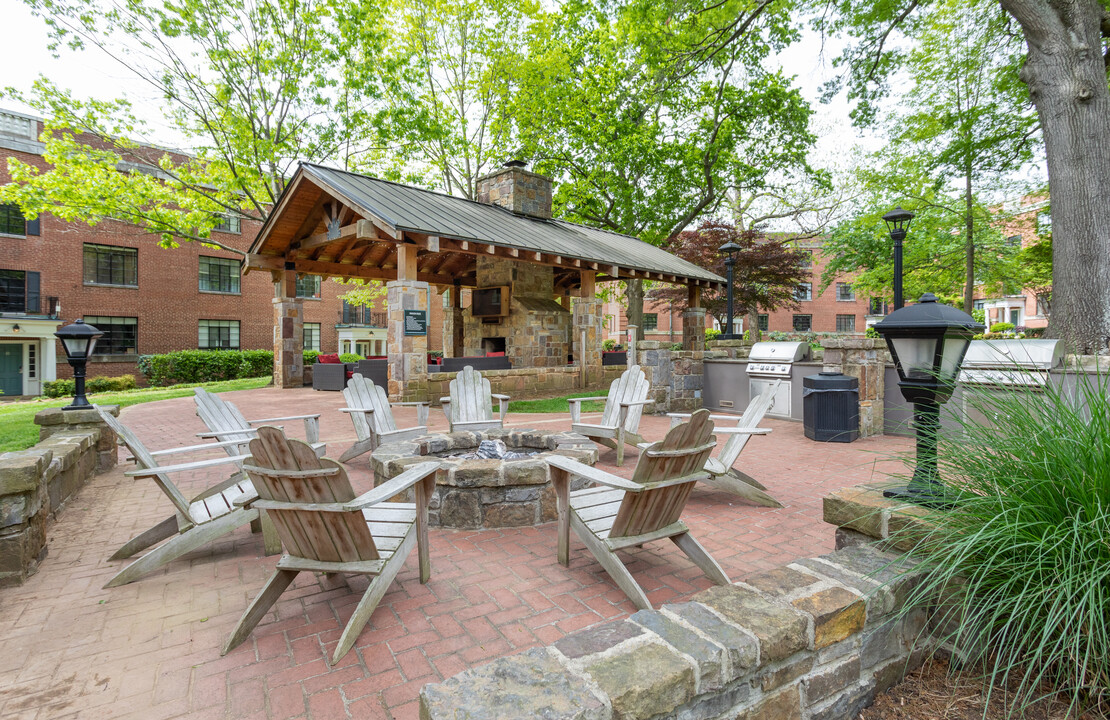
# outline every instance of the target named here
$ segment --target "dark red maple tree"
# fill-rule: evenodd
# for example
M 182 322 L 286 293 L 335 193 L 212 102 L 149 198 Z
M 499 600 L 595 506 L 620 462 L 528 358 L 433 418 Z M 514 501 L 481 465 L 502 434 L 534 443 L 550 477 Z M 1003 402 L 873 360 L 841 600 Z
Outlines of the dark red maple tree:
M 706 220 L 697 229 L 678 233 L 667 240 L 664 247 L 681 258 L 726 277 L 725 258 L 718 249 L 728 241 L 735 242 L 742 249 L 735 254 L 734 277 L 734 316 L 740 317 L 760 311 L 769 311 L 782 308 L 797 309 L 796 292 L 798 284 L 810 281 L 809 255 L 804 251 L 793 248 L 788 240 L 776 239 L 758 230 L 741 230 L 731 223 L 717 220 Z M 652 288 L 647 294 L 648 299 L 671 303 L 676 310 L 686 310 L 688 294 L 684 286 L 665 285 Z M 724 328 L 727 324 L 727 295 L 725 289 L 702 291 L 702 305 Z

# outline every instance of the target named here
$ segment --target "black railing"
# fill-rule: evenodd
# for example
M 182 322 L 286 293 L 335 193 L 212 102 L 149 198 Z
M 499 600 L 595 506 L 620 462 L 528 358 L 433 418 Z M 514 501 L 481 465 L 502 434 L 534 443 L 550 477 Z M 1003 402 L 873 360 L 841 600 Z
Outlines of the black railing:
M 345 325 L 356 325 L 377 328 L 382 328 L 386 327 L 387 313 L 383 312 L 374 312 L 369 308 L 361 306 L 352 306 L 345 303 L 339 314 L 339 323 Z

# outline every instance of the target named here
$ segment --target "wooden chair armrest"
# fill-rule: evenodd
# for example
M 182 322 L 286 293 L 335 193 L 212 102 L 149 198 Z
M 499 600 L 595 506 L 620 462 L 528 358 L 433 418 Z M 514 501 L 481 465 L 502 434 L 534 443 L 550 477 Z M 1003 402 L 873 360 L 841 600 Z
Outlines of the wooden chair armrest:
M 712 414 L 708 418 L 715 420 L 729 420 L 736 421 L 741 419 L 742 415 L 734 415 Z M 688 419 L 692 417 L 692 414 L 688 413 L 666 413 L 666 417 Z
M 653 400 L 647 399 L 649 400 L 635 401 L 622 401 L 619 403 L 621 406 L 628 407 L 638 405 L 643 405 L 654 404 Z
M 249 425 L 278 421 L 283 421 L 303 419 L 318 419 L 321 414 L 307 414 L 305 415 L 299 415 L 283 417 L 278 417 L 255 420 L 248 420 Z
M 430 401 L 409 401 L 405 402 L 395 402 L 390 404 L 394 406 L 417 406 L 426 405 L 430 406 Z
M 450 396 L 445 396 L 447 397 L 441 397 L 440 399 L 440 403 L 443 404 L 449 404 L 451 400 Z
M 399 475 L 352 500 L 342 504 L 344 510 L 359 510 L 383 502 L 411 487 L 439 469 L 442 463 L 436 461 L 428 461 L 411 466 Z
M 375 409 L 369 408 L 365 409 L 361 408 L 339 408 L 339 412 L 352 413 L 373 413 Z
M 510 400 L 510 396 L 502 394 L 491 393 L 491 397 L 500 400 L 506 401 Z
M 596 396 L 594 397 L 568 398 L 568 403 L 579 403 L 589 401 L 595 401 L 606 400 L 609 398 L 606 396 Z
M 241 455 L 239 456 L 230 456 L 181 464 L 138 469 L 124 472 L 125 476 L 134 477 L 152 477 L 159 474 L 164 474 L 184 471 L 188 471 L 232 463 L 240 464 L 249 456 Z
M 615 488 L 632 492 L 640 492 L 645 488 L 639 484 L 608 473 L 567 457 L 558 456 L 544 458 L 549 465 L 565 471 L 574 476 L 585 478 L 593 482 Z
M 757 428 L 715 427 L 713 431 L 716 434 L 737 434 L 760 435 L 765 435 L 771 433 L 773 429 L 767 428 Z
M 244 429 L 214 431 L 212 430 L 194 434 L 198 437 L 204 438 L 213 437 L 219 437 L 238 434 L 247 434 L 252 436 L 256 436 L 257 430 L 254 428 L 242 428 Z
M 167 449 L 150 452 L 151 457 L 157 457 L 174 454 L 199 451 L 241 445 L 250 441 L 243 438 L 243 440 L 232 440 L 198 445 Z
M 244 493 L 238 496 L 232 501 L 233 505 L 240 507 L 248 505 L 256 501 L 259 497 L 257 491 Z

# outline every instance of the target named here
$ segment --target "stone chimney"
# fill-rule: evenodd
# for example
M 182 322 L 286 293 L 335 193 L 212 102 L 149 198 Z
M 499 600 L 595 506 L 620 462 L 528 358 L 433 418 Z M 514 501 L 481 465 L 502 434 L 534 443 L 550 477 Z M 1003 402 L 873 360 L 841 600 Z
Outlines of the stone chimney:
M 515 213 L 540 218 L 552 218 L 552 179 L 525 169 L 526 162 L 518 160 L 511 160 L 498 169 L 479 178 L 477 185 L 479 202 L 501 206 Z

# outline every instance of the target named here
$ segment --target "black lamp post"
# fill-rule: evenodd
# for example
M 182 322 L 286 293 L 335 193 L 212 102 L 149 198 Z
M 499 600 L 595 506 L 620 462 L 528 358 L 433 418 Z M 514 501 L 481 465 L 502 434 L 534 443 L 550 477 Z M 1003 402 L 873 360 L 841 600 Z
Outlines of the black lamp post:
M 727 273 L 727 320 L 728 324 L 727 331 L 721 335 L 719 339 L 730 340 L 740 339 L 735 332 L 734 315 L 734 278 L 735 254 L 743 248 L 735 242 L 730 240 L 719 248 L 719 252 L 726 254 L 725 262 Z
M 937 478 L 937 441 L 940 427 L 939 408 L 950 398 L 955 386 L 958 372 L 973 335 L 985 328 L 964 312 L 939 303 L 933 293 L 925 293 L 916 304 L 894 311 L 874 327 L 884 338 L 896 364 L 902 394 L 914 407 L 917 466 L 907 487 L 885 491 L 884 496 L 898 498 L 924 505 L 943 505 L 943 486 Z
M 54 335 L 61 340 L 69 363 L 73 368 L 75 384 L 74 402 L 62 410 L 84 409 L 92 407 L 85 396 L 86 363 L 94 350 L 97 341 L 104 333 L 80 319 L 74 323 L 61 328 Z
M 890 236 L 894 243 L 894 272 L 893 276 L 894 308 L 895 312 L 903 307 L 903 242 L 907 234 L 910 221 L 915 217 L 914 213 L 903 209 L 899 206 L 885 214 L 882 219 L 886 222 Z

